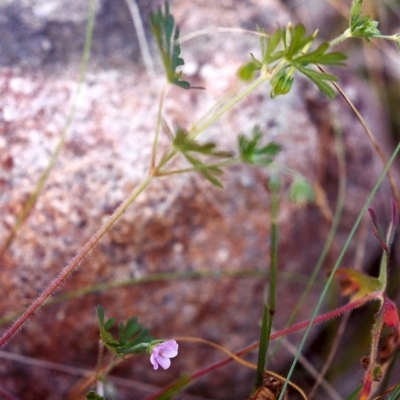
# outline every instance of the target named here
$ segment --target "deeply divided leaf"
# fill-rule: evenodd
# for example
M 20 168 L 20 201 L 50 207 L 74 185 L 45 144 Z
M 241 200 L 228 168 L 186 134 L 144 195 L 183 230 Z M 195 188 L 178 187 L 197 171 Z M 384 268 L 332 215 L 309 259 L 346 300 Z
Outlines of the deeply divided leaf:
M 261 165 L 266 166 L 270 164 L 274 159 L 281 149 L 280 145 L 274 142 L 270 142 L 262 146 L 261 144 L 262 135 L 257 125 L 253 130 L 252 135 L 249 139 L 244 135 L 239 135 L 238 141 L 240 158 L 244 162 L 251 165 Z
M 330 82 L 338 80 L 334 75 L 326 74 L 300 66 L 297 66 L 298 70 L 304 75 L 310 79 L 318 88 L 325 95 L 330 98 L 334 98 L 335 92 L 333 89 L 326 81 Z
M 173 139 L 173 147 L 180 152 L 191 165 L 209 181 L 209 182 L 218 187 L 222 187 L 222 183 L 216 178 L 217 175 L 221 175 L 222 171 L 218 166 L 207 164 L 192 155 L 191 153 L 197 153 L 197 154 L 214 158 L 218 158 L 222 159 L 232 157 L 231 153 L 224 151 L 220 151 L 216 150 L 216 144 L 212 142 L 209 142 L 202 144 L 191 138 L 186 131 L 178 128 Z
M 367 39 L 375 36 L 380 35 L 380 31 L 377 29 L 378 23 L 377 21 L 371 20 L 371 17 L 366 15 L 361 15 L 361 10 L 362 0 L 353 0 L 350 12 L 350 22 L 349 26 L 351 33 L 353 37 L 363 37 Z
M 256 71 L 262 70 L 263 72 L 271 75 L 271 97 L 288 93 L 292 87 L 294 71 L 297 70 L 315 83 L 321 92 L 327 96 L 333 98 L 335 93 L 329 82 L 337 80 L 335 76 L 328 74 L 323 74 L 310 66 L 327 65 L 343 66 L 346 59 L 344 54 L 337 52 L 329 52 L 330 47 L 329 43 L 324 42 L 315 49 L 310 51 L 310 49 L 315 39 L 315 35 L 307 35 L 303 25 L 298 24 L 294 27 L 290 25 L 286 28 L 279 28 L 272 35 L 265 37 L 265 33 L 259 27 L 260 38 L 261 62 L 251 54 L 252 60 L 239 69 L 239 77 L 243 80 L 247 81 L 252 79 Z
M 138 345 L 145 343 L 149 343 L 154 339 L 148 334 L 148 330 L 138 323 L 137 318 L 132 318 L 127 321 L 126 324 L 120 323 L 119 328 L 118 338 L 115 338 L 109 331 L 115 323 L 113 317 L 104 324 L 104 311 L 102 307 L 98 305 L 97 309 L 98 321 L 100 334 L 100 338 L 102 342 L 112 354 L 117 355 L 129 354 L 143 351 L 143 347 L 138 347 Z
M 181 51 L 179 41 L 179 29 L 175 27 L 174 19 L 169 10 L 169 6 L 167 2 L 165 4 L 164 13 L 161 7 L 155 12 L 150 15 L 151 28 L 159 50 L 161 55 L 167 78 L 169 82 L 188 90 L 191 87 L 189 82 L 180 79 L 182 73 L 176 72 L 177 67 L 184 65 L 184 61 L 180 56 Z

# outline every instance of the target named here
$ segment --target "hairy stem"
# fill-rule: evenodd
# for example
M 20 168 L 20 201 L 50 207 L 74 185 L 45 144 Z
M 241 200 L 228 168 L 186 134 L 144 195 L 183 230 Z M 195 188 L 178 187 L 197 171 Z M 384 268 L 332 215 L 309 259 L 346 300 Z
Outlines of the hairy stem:
M 126 210 L 130 205 L 149 184 L 152 180 L 154 178 L 150 176 L 145 179 L 134 189 L 130 195 L 117 209 L 110 218 L 108 222 L 101 227 L 84 246 L 81 250 L 65 268 L 61 272 L 59 276 L 53 280 L 51 284 L 44 291 L 27 309 L 7 331 L 3 335 L 0 339 L 0 347 L 7 343 L 7 342 L 20 328 L 40 307 L 57 289 L 60 285 L 81 262 L 94 247 L 104 235 Z

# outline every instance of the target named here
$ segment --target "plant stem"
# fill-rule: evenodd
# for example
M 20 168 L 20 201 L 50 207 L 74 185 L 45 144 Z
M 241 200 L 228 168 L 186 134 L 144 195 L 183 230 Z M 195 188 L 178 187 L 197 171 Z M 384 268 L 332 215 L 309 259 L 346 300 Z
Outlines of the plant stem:
M 275 178 L 271 178 L 268 183 L 268 189 L 270 193 L 271 211 L 271 231 L 270 254 L 270 268 L 269 291 L 269 304 L 267 305 L 263 302 L 262 322 L 260 332 L 260 340 L 257 365 L 255 388 L 256 389 L 262 386 L 263 375 L 266 365 L 266 359 L 272 327 L 273 317 L 275 313 L 276 282 L 277 264 L 278 234 L 277 218 L 278 216 L 278 198 L 279 182 Z
M 270 78 L 267 76 L 262 75 L 254 81 L 249 85 L 241 92 L 236 95 L 210 117 L 205 121 L 194 126 L 189 132 L 189 137 L 192 139 L 196 137 L 199 133 L 207 128 L 211 125 L 221 116 L 234 106 L 245 97 L 249 94 L 260 85 Z
M 254 386 L 253 392 L 262 386 L 263 374 L 265 368 L 266 360 L 266 356 L 268 348 L 269 340 L 271 329 L 272 324 L 270 322 L 272 318 L 269 314 L 268 306 L 266 305 L 264 299 L 262 310 L 262 321 L 260 331 L 260 335 L 258 356 L 257 365 L 255 385 Z
M 91 238 L 84 246 L 81 250 L 61 272 L 59 276 L 53 280 L 51 284 L 44 291 L 27 309 L 7 331 L 3 335 L 0 339 L 0 347 L 7 343 L 7 342 L 20 328 L 40 307 L 57 289 L 60 285 L 69 275 L 82 261 L 111 227 L 115 223 L 131 204 L 150 183 L 154 177 L 148 176 L 134 189 L 130 195 L 117 209 L 112 215 L 107 223 L 102 226 Z
M 161 130 L 162 120 L 162 111 L 167 89 L 169 85 L 170 84 L 165 84 L 162 90 L 160 95 L 158 111 L 157 118 L 157 122 L 156 127 L 155 136 L 152 147 L 151 159 L 150 166 L 150 171 L 154 171 L 156 163 L 156 155 L 159 136 L 160 128 Z
M 350 29 L 351 28 L 347 28 L 342 34 L 337 37 L 333 39 L 329 42 L 330 47 L 333 47 L 346 40 L 349 38 L 353 37 L 352 36 Z

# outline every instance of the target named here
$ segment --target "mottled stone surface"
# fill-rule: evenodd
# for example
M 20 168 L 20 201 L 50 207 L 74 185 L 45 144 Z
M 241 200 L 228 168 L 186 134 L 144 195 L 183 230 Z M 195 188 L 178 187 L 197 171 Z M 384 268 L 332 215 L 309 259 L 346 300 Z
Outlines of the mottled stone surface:
M 182 273 L 182 277 L 128 285 L 96 292 L 42 308 L 8 344 L 6 351 L 82 368 L 94 369 L 97 349 L 97 332 L 94 307 L 102 303 L 107 313 L 122 321 L 134 315 L 158 337 L 199 336 L 236 350 L 257 339 L 265 278 L 269 263 L 269 196 L 263 185 L 268 172 L 246 166 L 229 167 L 223 176 L 224 190 L 214 188 L 195 173 L 155 180 L 89 255 L 61 289 L 62 293 L 86 288 L 96 284 L 149 277 L 159 273 Z M 162 76 L 160 72 L 151 82 L 142 65 L 136 63 L 138 50 L 132 26 L 124 2 L 100 1 L 92 68 L 87 74 L 67 140 L 34 211 L 1 262 L 1 316 L 20 310 L 40 293 L 148 172 Z M 32 12 L 41 24 L 38 30 L 27 16 L 28 33 L 20 33 L 28 42 L 38 34 L 45 45 L 15 40 L 9 55 L 2 54 L 0 76 L 1 97 L 0 144 L 0 241 L 5 238 L 48 161 L 66 121 L 76 84 L 76 67 L 85 24 L 78 2 L 54 2 L 54 9 L 44 12 L 45 2 L 37 2 L 23 12 Z M 205 132 L 202 140 L 214 140 L 222 149 L 235 150 L 239 132 L 249 132 L 257 123 L 267 140 L 274 140 L 284 147 L 277 161 L 323 187 L 330 207 L 334 209 L 337 195 L 338 173 L 330 112 L 336 112 L 339 129 L 343 130 L 347 163 L 347 198 L 342 223 L 328 261 L 297 319 L 309 317 L 325 278 L 382 167 L 353 114 L 338 98 L 332 108 L 311 84 L 298 79 L 289 95 L 271 100 L 268 87 L 260 88 Z M 172 88 L 166 100 L 165 113 L 169 123 L 187 127 L 205 113 L 213 103 L 235 85 L 237 69 L 257 47 L 256 37 L 222 32 L 198 37 L 182 46 L 189 79 L 206 91 L 185 91 Z M 282 176 L 279 216 L 279 277 L 275 329 L 283 328 L 302 291 L 320 253 L 331 223 L 316 204 L 298 208 L 286 199 L 291 177 Z M 293 19 L 277 1 L 220 2 L 218 13 L 214 1 L 192 2 L 172 2 L 171 7 L 184 35 L 196 29 L 217 26 L 252 28 L 257 23 L 269 29 Z M 59 399 L 66 395 L 78 377 L 21 363 L 1 361 L 0 384 L 24 399 Z M 181 352 L 168 372 L 153 372 L 145 355 L 118 367 L 120 376 L 157 386 L 223 357 L 219 353 L 196 344 L 181 343 Z M 191 388 L 192 393 L 215 399 L 242 399 L 252 387 L 253 372 L 232 365 L 202 379 Z M 385 137 L 376 103 L 362 84 L 344 74 L 341 83 L 375 131 Z M 148 392 L 116 385 L 119 399 L 138 398 Z M 280 367 L 291 358 L 283 348 L 277 358 Z M 0 28 L 14 36 L 10 16 Z M 23 6 L 8 1 L 8 13 Z M 74 10 L 68 19 L 62 11 L 69 4 Z M 161 135 L 160 150 L 168 146 L 167 136 Z M 193 271 L 205 275 L 201 278 L 184 278 Z M 349 264 L 353 263 L 354 245 L 345 260 Z M 369 246 L 367 255 L 377 254 L 377 247 Z M 65 49 L 66 59 L 62 62 L 63 44 L 71 46 Z M 241 277 L 227 276 L 241 270 Z M 382 203 L 376 200 L 377 211 Z

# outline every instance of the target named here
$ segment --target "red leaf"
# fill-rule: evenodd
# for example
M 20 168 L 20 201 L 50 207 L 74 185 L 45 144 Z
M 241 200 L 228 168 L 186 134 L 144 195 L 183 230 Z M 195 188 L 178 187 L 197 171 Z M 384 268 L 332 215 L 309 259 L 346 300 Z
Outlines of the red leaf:
M 399 317 L 397 308 L 394 302 L 385 296 L 384 302 L 383 305 L 383 322 L 386 326 L 390 328 L 394 328 L 399 331 Z

